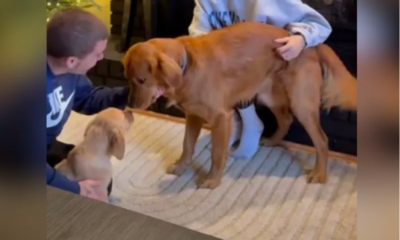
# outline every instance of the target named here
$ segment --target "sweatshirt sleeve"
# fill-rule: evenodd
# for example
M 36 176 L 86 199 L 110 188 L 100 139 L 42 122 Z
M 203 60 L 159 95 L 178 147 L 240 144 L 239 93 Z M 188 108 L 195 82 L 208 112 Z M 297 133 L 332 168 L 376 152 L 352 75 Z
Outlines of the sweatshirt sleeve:
M 112 107 L 123 109 L 125 108 L 128 100 L 129 92 L 129 87 L 118 87 L 114 88 L 102 87 L 94 87 L 90 81 L 86 76 L 79 76 L 76 87 L 75 98 L 73 106 L 73 110 L 80 113 L 88 115 L 95 114 L 107 108 Z
M 287 17 L 291 19 L 291 23 L 287 25 L 287 29 L 293 34 L 301 34 L 305 39 L 306 43 L 306 47 L 313 47 L 318 45 L 324 42 L 328 38 L 332 31 L 332 29 L 329 23 L 322 15 L 312 8 L 300 0 L 278 0 L 277 2 L 281 5 L 280 7 Z
M 192 22 L 191 23 L 189 27 L 189 35 L 193 37 L 197 37 L 208 34 L 208 33 L 212 31 L 212 28 L 209 21 L 208 16 L 199 0 L 195 0 L 195 5 Z
M 73 182 L 71 181 L 51 167 L 47 164 L 46 175 L 46 179 L 47 185 L 61 189 L 67 191 L 77 194 L 80 194 L 80 187 L 78 183 L 77 182 Z

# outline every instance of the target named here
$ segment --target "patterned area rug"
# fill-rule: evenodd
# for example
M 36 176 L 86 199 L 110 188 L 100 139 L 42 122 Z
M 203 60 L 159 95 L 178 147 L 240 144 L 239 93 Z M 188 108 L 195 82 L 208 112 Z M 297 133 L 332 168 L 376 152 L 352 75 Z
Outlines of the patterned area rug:
M 330 172 L 329 182 L 324 185 L 306 183 L 302 167 L 314 164 L 315 156 L 303 150 L 286 150 L 282 148 L 262 147 L 251 161 L 229 160 L 222 184 L 214 190 L 197 189 L 195 182 L 199 176 L 203 176 L 210 167 L 210 152 L 208 147 L 210 140 L 207 130 L 203 130 L 195 151 L 195 158 L 192 168 L 180 177 L 166 174 L 165 169 L 177 159 L 181 152 L 184 133 L 184 125 L 178 122 L 146 115 L 136 114 L 134 124 L 126 139 L 127 145 L 125 158 L 121 161 L 112 158 L 114 169 L 114 184 L 111 199 L 112 204 L 157 218 L 223 239 L 246 240 L 290 240 L 312 240 L 316 239 L 327 240 L 342 240 L 357 239 L 357 188 L 356 184 L 357 166 L 338 159 L 331 159 L 329 164 Z M 74 113 L 68 122 L 59 140 L 70 143 L 76 143 L 81 140 L 86 125 L 93 117 L 82 116 Z

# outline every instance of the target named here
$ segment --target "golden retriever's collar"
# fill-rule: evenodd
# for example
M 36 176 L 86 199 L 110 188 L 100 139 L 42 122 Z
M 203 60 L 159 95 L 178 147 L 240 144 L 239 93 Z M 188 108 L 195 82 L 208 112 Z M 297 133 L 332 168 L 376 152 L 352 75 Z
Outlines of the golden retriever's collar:
M 184 74 L 187 66 L 188 58 L 186 50 L 185 49 L 184 57 L 181 68 L 182 70 L 182 74 Z

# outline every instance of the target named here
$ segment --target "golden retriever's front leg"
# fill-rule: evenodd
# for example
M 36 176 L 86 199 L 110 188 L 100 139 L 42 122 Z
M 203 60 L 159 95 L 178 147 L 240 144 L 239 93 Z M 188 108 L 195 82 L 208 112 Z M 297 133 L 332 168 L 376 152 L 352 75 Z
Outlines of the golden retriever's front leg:
M 217 116 L 211 127 L 212 147 L 212 165 L 210 170 L 205 179 L 198 184 L 199 188 L 208 188 L 213 189 L 220 185 L 223 175 L 228 154 L 229 142 L 230 132 L 232 125 L 232 113 L 222 113 Z
M 167 169 L 167 173 L 174 174 L 179 176 L 183 174 L 189 165 L 190 164 L 197 140 L 204 122 L 200 117 L 195 116 L 191 115 L 187 115 L 186 118 L 185 135 L 184 137 L 183 150 L 182 154 L 180 158 L 176 163 L 172 165 Z

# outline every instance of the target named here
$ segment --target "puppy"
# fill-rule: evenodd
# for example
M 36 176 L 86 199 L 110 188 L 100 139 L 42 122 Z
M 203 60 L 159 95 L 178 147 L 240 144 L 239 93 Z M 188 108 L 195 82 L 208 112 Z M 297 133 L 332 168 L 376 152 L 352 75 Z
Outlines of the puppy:
M 182 174 L 189 165 L 200 130 L 205 122 L 211 126 L 212 148 L 212 167 L 205 179 L 199 182 L 199 187 L 214 188 L 219 185 L 223 174 L 228 153 L 228 143 L 231 132 L 233 107 L 240 101 L 251 99 L 257 96 L 257 101 L 269 107 L 278 119 L 278 129 L 270 140 L 271 147 L 283 139 L 292 123 L 294 115 L 305 128 L 316 148 L 317 160 L 314 170 L 308 174 L 307 181 L 311 183 L 325 183 L 327 179 L 328 140 L 320 125 L 319 118 L 320 105 L 327 109 L 336 106 L 351 110 L 357 110 L 357 81 L 347 70 L 336 54 L 326 45 L 304 49 L 297 58 L 288 62 L 282 59 L 275 50 L 282 45 L 277 43 L 275 39 L 289 36 L 289 31 L 269 25 L 247 22 L 214 31 L 202 37 L 182 37 L 175 39 L 155 39 L 132 46 L 123 59 L 125 74 L 131 86 L 130 106 L 145 109 L 149 106 L 156 96 L 157 89 L 162 87 L 167 98 L 186 113 L 186 127 L 182 154 L 178 162 L 168 169 L 168 173 Z
M 112 166 L 110 160 L 112 156 L 116 157 L 117 159 L 122 160 L 125 153 L 125 140 L 124 135 L 130 128 L 134 120 L 131 112 L 121 110 L 114 108 L 109 108 L 102 111 L 89 123 L 85 131 L 83 141 L 76 145 L 74 149 L 69 153 L 67 158 L 54 167 L 56 170 L 64 174 L 70 180 L 79 182 L 80 181 L 89 179 L 102 180 L 104 183 L 104 187 L 106 189 L 112 178 Z

